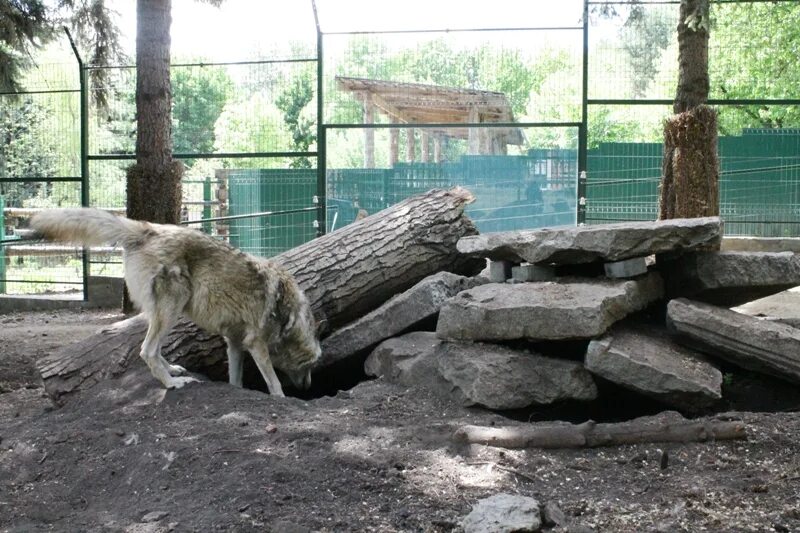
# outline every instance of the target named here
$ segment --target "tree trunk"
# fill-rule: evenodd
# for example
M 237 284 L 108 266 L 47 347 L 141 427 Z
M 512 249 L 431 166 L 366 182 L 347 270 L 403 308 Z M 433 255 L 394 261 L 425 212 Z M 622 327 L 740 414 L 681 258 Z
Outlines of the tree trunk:
M 172 159 L 170 50 L 171 0 L 137 0 L 136 82 L 137 135 L 136 142 L 136 164 L 129 168 L 127 174 L 127 216 L 134 219 L 160 223 L 180 223 L 181 182 L 183 164 Z
M 717 153 L 717 127 L 716 112 L 704 105 L 708 101 L 709 85 L 708 65 L 709 15 L 709 0 L 681 0 L 677 32 L 679 51 L 679 78 L 673 110 L 676 115 L 665 122 L 664 133 L 665 138 L 659 204 L 659 219 L 684 218 L 715 216 L 719 214 L 719 163 Z
M 448 191 L 436 190 L 406 200 L 383 211 L 279 255 L 273 259 L 284 266 L 293 274 L 311 302 L 317 319 L 324 322 L 324 329 L 330 330 L 353 320 L 378 306 L 395 294 L 405 290 L 430 274 L 444 270 L 471 275 L 481 270 L 485 262 L 466 258 L 457 252 L 456 244 L 460 237 L 477 233 L 472 221 L 462 212 L 473 197 L 467 190 L 456 188 Z M 58 401 L 70 393 L 90 387 L 101 380 L 120 375 L 136 358 L 146 329 L 143 317 L 136 317 L 119 323 L 80 343 L 67 347 L 37 362 L 47 393 Z M 220 337 L 209 335 L 187 321 L 181 321 L 165 340 L 162 354 L 169 360 L 197 372 L 224 377 L 226 372 L 224 343 Z
M 478 444 L 515 449 L 532 448 L 553 449 L 610 446 L 645 443 L 668 442 L 700 442 L 712 440 L 746 439 L 745 425 L 738 421 L 712 420 L 688 420 L 675 411 L 667 411 L 654 416 L 637 418 L 628 422 L 599 424 L 591 421 L 576 425 L 567 423 L 510 427 L 462 426 L 453 435 L 454 440 L 463 444 Z
M 676 115 L 665 121 L 664 132 L 664 157 L 662 165 L 662 179 L 659 206 L 659 219 L 690 218 L 719 216 L 719 163 L 717 147 L 717 112 L 704 104 Z
M 709 90 L 708 59 L 709 23 L 709 0 L 682 0 L 680 5 L 679 22 L 677 29 L 677 35 L 679 50 L 679 73 L 677 90 L 673 110 L 676 114 L 687 111 L 707 102 Z

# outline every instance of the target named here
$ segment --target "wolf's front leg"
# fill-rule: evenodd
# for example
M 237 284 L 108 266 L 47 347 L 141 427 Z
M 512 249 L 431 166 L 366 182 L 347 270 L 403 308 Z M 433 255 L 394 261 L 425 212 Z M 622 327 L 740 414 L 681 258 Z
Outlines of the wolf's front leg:
M 243 386 L 243 377 L 244 355 L 239 342 L 226 337 L 225 338 L 227 348 L 229 383 L 236 386 L 241 387 Z
M 271 362 L 266 344 L 263 340 L 257 339 L 245 339 L 245 346 L 251 354 L 266 382 L 271 395 L 281 397 L 285 397 L 280 382 L 275 372 Z

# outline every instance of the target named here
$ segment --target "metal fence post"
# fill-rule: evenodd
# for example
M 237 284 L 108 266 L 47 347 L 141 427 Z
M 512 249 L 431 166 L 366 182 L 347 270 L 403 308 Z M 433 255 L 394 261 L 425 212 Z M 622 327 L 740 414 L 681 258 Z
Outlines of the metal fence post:
M 80 88 L 80 148 L 81 170 L 81 206 L 86 207 L 90 206 L 89 185 L 89 167 L 88 152 L 89 148 L 88 135 L 89 112 L 88 79 L 88 70 L 85 66 L 69 30 L 65 28 L 66 34 L 78 63 Z M 85 247 L 82 252 L 83 292 L 83 301 L 89 301 L 89 283 L 90 265 L 89 250 Z
M 5 244 L 0 244 L 0 294 L 6 294 L 6 280 L 5 253 L 4 254 Z M 0 194 L 0 243 L 5 239 L 4 204 L 4 197 Z
M 586 184 L 588 156 L 588 72 L 589 60 L 588 56 L 589 0 L 584 0 L 583 17 L 582 80 L 581 122 L 578 133 L 578 175 L 576 209 L 576 221 L 578 225 L 586 224 Z
M 326 152 L 326 131 L 324 125 L 324 105 L 323 88 L 324 84 L 323 75 L 323 34 L 320 26 L 316 3 L 312 0 L 312 6 L 317 34 L 317 185 L 316 189 L 317 211 L 317 237 L 325 234 L 327 230 Z

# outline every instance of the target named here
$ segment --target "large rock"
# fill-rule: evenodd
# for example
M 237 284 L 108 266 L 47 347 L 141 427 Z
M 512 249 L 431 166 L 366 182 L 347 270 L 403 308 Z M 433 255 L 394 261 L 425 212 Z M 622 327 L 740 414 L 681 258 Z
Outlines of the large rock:
M 412 332 L 399 337 L 388 339 L 378 345 L 366 359 L 364 367 L 365 373 L 370 376 L 381 377 L 390 382 L 410 387 L 418 387 L 427 389 L 444 396 L 455 396 L 456 401 L 460 403 L 464 402 L 464 397 L 454 390 L 452 385 L 441 376 L 438 369 L 438 362 L 443 341 L 439 339 L 431 332 Z
M 461 525 L 465 533 L 530 533 L 539 531 L 541 527 L 540 503 L 535 498 L 509 494 L 498 494 L 479 501 L 474 505 L 471 511 L 462 521 Z
M 682 342 L 747 369 L 767 374 L 795 383 L 800 383 L 800 329 L 778 322 L 763 320 L 709 304 L 682 299 L 677 299 L 669 302 L 667 309 L 667 323 L 669 328 L 680 335 L 678 339 Z
M 437 326 L 437 335 L 444 339 L 473 340 L 507 340 L 524 338 L 539 340 L 583 339 L 601 336 L 613 323 L 659 299 L 663 294 L 662 280 L 656 272 L 634 280 L 578 279 L 564 279 L 559 281 L 515 284 L 488 284 L 465 291 L 450 299 L 441 309 Z
M 656 327 L 632 326 L 618 326 L 602 338 L 592 341 L 587 348 L 585 364 L 589 371 L 607 380 L 685 411 L 697 411 L 709 406 L 721 398 L 722 374 L 701 355 L 676 343 Z
M 565 400 L 594 400 L 597 396 L 597 389 L 589 372 L 579 362 L 546 357 L 537 354 L 513 350 L 497 345 L 482 343 L 457 343 L 447 342 L 440 345 L 439 372 L 450 383 L 471 403 L 498 410 L 520 408 L 532 405 L 544 405 Z
M 517 351 L 496 345 L 477 343 L 454 343 L 442 341 L 429 332 L 415 332 L 384 341 L 370 355 L 365 363 L 365 370 L 368 375 L 381 376 L 386 380 L 407 386 L 425 388 L 467 405 L 479 404 L 492 409 L 507 409 L 520 408 L 535 404 L 543 405 L 567 399 L 591 400 L 596 397 L 597 391 L 591 375 L 577 362 L 544 357 L 537 354 Z
M 486 282 L 485 278 L 470 278 L 446 272 L 440 272 L 424 279 L 405 292 L 394 296 L 378 308 L 335 332 L 322 341 L 323 355 L 318 366 L 325 366 L 358 353 L 406 330 L 418 322 L 432 317 L 438 312 L 445 301 L 460 292 Z
M 722 232 L 721 222 L 717 216 L 708 218 L 676 219 L 653 222 L 630 222 L 614 224 L 491 233 L 462 237 L 457 244 L 457 250 L 465 254 L 499 260 L 552 264 L 578 264 L 599 261 L 615 261 L 661 253 L 694 250 L 719 250 Z
M 777 293 L 800 284 L 800 256 L 791 252 L 772 253 L 768 252 L 703 252 L 687 254 L 673 259 L 658 258 L 657 265 L 665 280 L 667 293 L 671 297 L 690 297 L 711 303 L 730 307 Z

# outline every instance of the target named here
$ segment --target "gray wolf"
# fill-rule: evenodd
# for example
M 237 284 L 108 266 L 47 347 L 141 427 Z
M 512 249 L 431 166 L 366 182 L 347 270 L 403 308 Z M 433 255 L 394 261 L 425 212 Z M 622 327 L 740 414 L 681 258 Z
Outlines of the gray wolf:
M 183 375 L 186 369 L 168 363 L 161 355 L 162 340 L 182 314 L 210 333 L 221 334 L 226 340 L 230 383 L 242 387 L 243 351 L 251 353 L 272 395 L 283 396 L 282 386 L 272 365 L 285 373 L 297 387 L 310 387 L 310 370 L 321 354 L 314 318 L 307 298 L 291 275 L 274 262 L 249 255 L 194 229 L 136 221 L 93 208 L 48 209 L 32 217 L 30 225 L 45 239 L 91 246 L 115 243 L 123 248 L 125 279 L 131 299 L 148 319 L 148 329 L 140 354 L 154 375 L 166 388 L 178 388 L 197 379 Z

